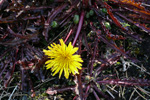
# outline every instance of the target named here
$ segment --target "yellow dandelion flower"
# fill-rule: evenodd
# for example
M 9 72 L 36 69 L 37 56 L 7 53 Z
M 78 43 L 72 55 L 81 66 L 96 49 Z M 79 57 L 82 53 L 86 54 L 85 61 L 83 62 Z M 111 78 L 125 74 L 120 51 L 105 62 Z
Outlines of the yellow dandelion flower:
M 64 75 L 67 79 L 69 78 L 69 74 L 72 73 L 73 75 L 78 74 L 79 74 L 78 69 L 82 69 L 81 66 L 82 66 L 81 62 L 83 62 L 83 61 L 80 56 L 81 55 L 74 54 L 78 49 L 77 47 L 73 47 L 71 43 L 71 41 L 68 46 L 66 45 L 62 39 L 58 40 L 60 41 L 60 44 L 54 44 L 56 43 L 51 44 L 51 48 L 49 45 L 48 48 L 50 50 L 45 50 L 44 48 L 43 53 L 44 51 L 45 55 L 49 56 L 47 57 L 51 59 L 45 62 L 47 69 L 50 69 L 50 67 L 53 73 L 54 71 L 53 76 L 57 74 L 59 71 L 59 79 L 61 76 L 63 71 L 64 71 Z

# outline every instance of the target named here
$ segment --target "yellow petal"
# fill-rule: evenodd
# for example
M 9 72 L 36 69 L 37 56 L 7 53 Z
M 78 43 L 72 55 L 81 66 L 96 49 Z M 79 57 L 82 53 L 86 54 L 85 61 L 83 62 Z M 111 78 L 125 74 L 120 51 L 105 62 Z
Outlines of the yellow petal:
M 58 67 L 54 73 L 53 72 L 53 76 L 57 74 L 61 69 L 61 67 Z
M 61 67 L 59 75 L 59 80 L 61 76 L 63 71 L 63 67 L 62 69 Z

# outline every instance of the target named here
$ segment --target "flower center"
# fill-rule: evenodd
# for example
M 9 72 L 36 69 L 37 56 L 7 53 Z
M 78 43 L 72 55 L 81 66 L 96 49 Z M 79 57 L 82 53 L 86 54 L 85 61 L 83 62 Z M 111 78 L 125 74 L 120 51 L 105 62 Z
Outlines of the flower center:
M 62 59 L 66 60 L 64 61 L 70 60 L 70 55 L 65 53 L 62 55 Z

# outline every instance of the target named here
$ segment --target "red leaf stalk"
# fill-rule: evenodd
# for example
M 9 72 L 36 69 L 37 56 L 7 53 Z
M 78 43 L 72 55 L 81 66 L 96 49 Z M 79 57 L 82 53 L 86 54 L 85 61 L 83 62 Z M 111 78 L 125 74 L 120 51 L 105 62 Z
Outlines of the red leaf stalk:
M 82 26 L 84 18 L 85 13 L 84 12 L 83 10 L 81 13 L 80 20 L 78 26 L 77 33 L 76 31 L 76 36 L 75 37 L 72 45 L 75 46 L 75 44 L 80 33 Z
M 71 29 L 68 34 L 64 42 L 66 42 L 72 33 L 74 31 Z

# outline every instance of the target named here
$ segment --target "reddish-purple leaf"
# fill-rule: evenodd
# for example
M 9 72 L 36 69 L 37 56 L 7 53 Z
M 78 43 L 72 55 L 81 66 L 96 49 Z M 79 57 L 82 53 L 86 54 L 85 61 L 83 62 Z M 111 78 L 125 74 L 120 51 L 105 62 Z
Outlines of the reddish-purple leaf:
M 106 80 L 98 81 L 99 84 L 106 84 L 119 85 L 128 86 L 132 86 L 136 85 L 137 86 L 150 86 L 150 80 L 142 79 L 134 79 L 130 80 L 124 79 L 125 80 L 117 79 L 109 79 L 111 80 Z
M 53 88 L 48 88 L 46 92 L 47 94 L 52 95 L 59 93 L 61 93 L 65 91 L 70 91 L 70 90 L 74 91 L 75 90 L 75 86 L 70 86 L 72 87 L 67 87 L 55 89 Z

